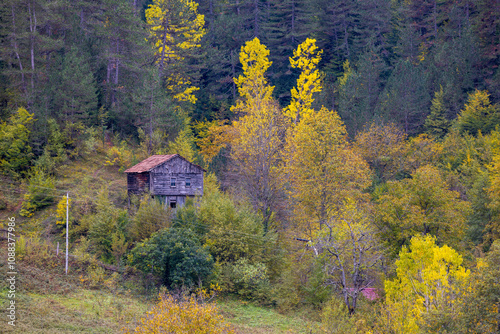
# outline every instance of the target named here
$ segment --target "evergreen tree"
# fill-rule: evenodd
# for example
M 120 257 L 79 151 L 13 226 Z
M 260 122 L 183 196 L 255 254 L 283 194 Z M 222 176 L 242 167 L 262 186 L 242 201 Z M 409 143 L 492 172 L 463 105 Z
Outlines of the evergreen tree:
M 443 98 L 444 94 L 443 88 L 444 87 L 440 86 L 440 90 L 435 92 L 435 96 L 432 101 L 431 110 L 430 115 L 426 118 L 425 123 L 426 132 L 430 135 L 436 138 L 443 138 L 447 132 L 450 124 L 446 117 L 446 110 L 444 104 Z
M 473 135 L 477 135 L 480 131 L 483 135 L 489 133 L 497 127 L 500 123 L 500 110 L 499 106 L 495 104 L 491 104 L 488 92 L 476 90 L 475 92 L 470 94 L 468 101 L 456 120 L 455 124 L 461 132 L 467 132 Z
M 472 27 L 479 45 L 480 65 L 481 72 L 484 80 L 496 100 L 500 97 L 500 86 L 497 79 L 500 75 L 498 68 L 500 65 L 500 36 L 499 32 L 500 26 L 500 3 L 495 0 L 480 0 L 474 2 L 475 12 L 471 19 Z
M 477 56 L 478 50 L 478 45 L 470 29 L 463 29 L 460 35 L 441 42 L 440 44 L 435 46 L 428 56 L 425 65 L 428 69 L 429 79 L 436 87 L 439 84 L 443 86 L 444 92 L 442 99 L 447 112 L 444 117 L 451 118 L 455 118 L 466 101 L 468 93 L 472 91 L 481 80 L 480 73 L 478 70 L 479 60 Z
M 136 83 L 141 80 L 146 71 L 147 63 L 151 61 L 152 51 L 146 43 L 147 32 L 142 21 L 135 13 L 134 7 L 130 3 L 117 0 L 103 0 L 102 5 L 103 11 L 98 13 L 98 20 L 95 25 L 95 34 L 98 39 L 98 61 L 99 70 L 97 76 L 99 78 L 101 98 L 100 104 L 109 112 L 109 124 L 129 133 L 133 133 L 135 129 L 133 120 L 137 117 L 131 96 L 140 86 Z
M 318 13 L 317 34 L 318 46 L 324 50 L 324 71 L 329 72 L 335 78 L 341 75 L 343 63 L 348 60 L 352 63 L 356 62 L 361 55 L 371 49 L 376 50 L 379 57 L 387 57 L 389 53 L 389 46 L 386 37 L 390 30 L 389 22 L 390 18 L 389 0 L 379 0 L 361 1 L 345 0 L 337 1 L 317 0 Z
M 407 134 L 414 134 L 419 132 L 424 122 L 430 102 L 426 78 L 423 71 L 423 66 L 414 64 L 407 60 L 399 61 L 388 80 L 380 107 L 381 112 L 380 116 L 384 119 L 394 122 L 403 127 Z
M 76 47 L 72 47 L 63 55 L 60 74 L 60 81 L 54 97 L 54 106 L 60 119 L 66 122 L 82 122 L 90 126 L 97 124 L 97 94 L 96 83 L 87 61 L 88 57 L 85 57 L 79 53 Z
M 19 108 L 15 114 L 10 117 L 8 122 L 4 122 L 0 123 L 0 168 L 2 173 L 8 175 L 19 175 L 18 173 L 27 171 L 31 163 L 33 156 L 31 147 L 28 142 L 31 127 L 33 122 L 33 114 L 31 114 L 24 108 Z
M 338 97 L 336 106 L 339 113 L 346 125 L 347 130 L 351 136 L 355 136 L 367 124 L 371 122 L 377 117 L 376 113 L 379 102 L 379 96 L 382 90 L 383 78 L 383 74 L 386 69 L 385 63 L 374 50 L 370 50 L 361 56 L 357 64 L 357 69 L 352 69 L 348 64 L 344 69 L 344 76 L 340 78 L 337 83 Z
M 139 134 L 142 133 L 145 138 L 141 138 L 146 147 L 145 151 L 149 154 L 157 154 L 155 146 L 155 136 L 161 135 L 162 137 L 167 135 L 171 140 L 182 125 L 182 117 L 175 109 L 172 100 L 163 87 L 161 78 L 158 77 L 158 68 L 150 68 L 147 72 L 143 74 L 141 84 L 137 85 L 137 89 L 132 93 L 132 98 L 135 108 L 135 117 L 131 121 L 136 128 L 140 129 Z
M 61 3 L 55 0 L 10 0 L 2 7 L 4 18 L 0 28 L 7 37 L 0 47 L 0 54 L 8 69 L 5 73 L 11 83 L 11 89 L 15 92 L 17 103 L 23 104 L 32 107 L 44 85 L 45 79 L 53 68 L 50 66 L 53 54 L 62 49 L 62 39 L 67 28 L 62 11 L 63 7 Z

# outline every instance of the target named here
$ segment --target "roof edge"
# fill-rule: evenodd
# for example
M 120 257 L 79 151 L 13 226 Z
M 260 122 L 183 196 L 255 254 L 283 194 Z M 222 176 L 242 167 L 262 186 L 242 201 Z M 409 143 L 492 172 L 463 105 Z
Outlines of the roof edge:
M 149 157 L 143 160 L 137 164 L 133 166 L 132 166 L 124 171 L 126 173 L 137 173 L 137 174 L 149 172 L 153 169 L 160 165 L 169 161 L 177 157 L 181 158 L 182 159 L 190 164 L 195 166 L 199 168 L 204 172 L 208 172 L 202 167 L 188 160 L 179 154 L 173 154 L 167 156 L 171 156 L 170 157 L 159 163 L 150 167 L 149 168 L 142 171 L 135 171 L 130 169 L 132 169 L 146 160 L 151 158 L 151 157 L 156 156 L 158 155 L 152 155 Z

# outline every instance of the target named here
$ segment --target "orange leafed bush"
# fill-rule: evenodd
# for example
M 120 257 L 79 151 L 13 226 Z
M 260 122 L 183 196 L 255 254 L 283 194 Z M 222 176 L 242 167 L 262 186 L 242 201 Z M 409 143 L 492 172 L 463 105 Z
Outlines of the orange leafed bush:
M 194 296 L 178 301 L 172 295 L 161 296 L 159 303 L 140 320 L 141 324 L 135 329 L 135 333 L 160 333 L 211 334 L 234 333 L 219 313 L 217 306 L 213 303 L 205 303 L 200 301 Z

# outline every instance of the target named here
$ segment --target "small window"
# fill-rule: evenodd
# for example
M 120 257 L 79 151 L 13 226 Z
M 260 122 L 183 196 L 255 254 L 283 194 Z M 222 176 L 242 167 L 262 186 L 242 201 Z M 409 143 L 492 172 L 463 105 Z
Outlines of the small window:
M 171 180 L 170 184 L 171 182 L 170 186 L 172 187 L 176 187 L 176 178 L 171 178 Z
M 170 208 L 176 208 L 176 202 L 175 201 L 171 201 L 170 204 Z
M 185 186 L 187 187 L 191 187 L 191 180 L 190 178 L 186 178 L 185 181 Z

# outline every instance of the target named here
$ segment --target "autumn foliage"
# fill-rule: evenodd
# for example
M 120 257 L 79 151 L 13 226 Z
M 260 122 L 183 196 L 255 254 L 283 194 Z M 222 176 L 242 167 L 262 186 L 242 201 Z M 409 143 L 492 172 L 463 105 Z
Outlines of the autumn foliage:
M 204 334 L 218 334 L 233 333 L 229 324 L 225 322 L 215 303 L 206 303 L 193 295 L 186 298 L 181 297 L 177 298 L 171 295 L 160 295 L 160 301 L 140 320 L 141 324 L 135 329 L 134 333 L 150 334 L 155 333 Z

